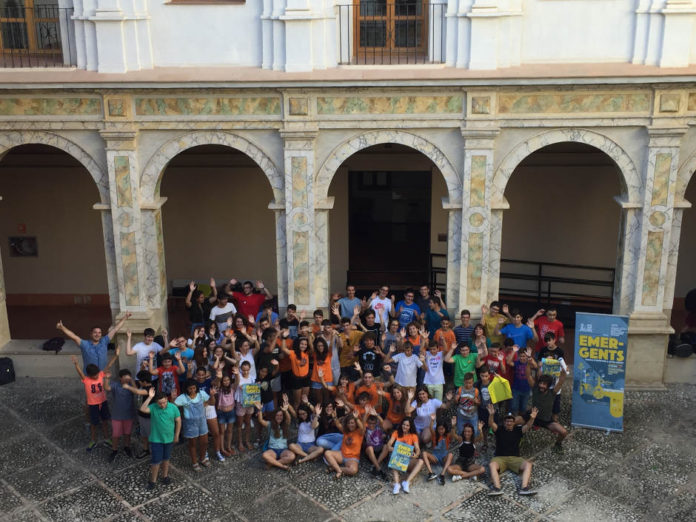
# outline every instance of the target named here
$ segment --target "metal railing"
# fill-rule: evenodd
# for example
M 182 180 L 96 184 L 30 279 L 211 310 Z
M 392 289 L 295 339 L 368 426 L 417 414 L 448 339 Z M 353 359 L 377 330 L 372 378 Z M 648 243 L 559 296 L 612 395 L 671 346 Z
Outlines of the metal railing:
M 338 6 L 339 40 L 339 63 L 357 65 L 382 65 L 440 63 L 444 62 L 446 4 L 432 3 L 428 0 L 355 0 Z
M 72 56 L 74 52 L 71 43 L 73 36 L 72 8 L 60 8 L 48 5 L 44 6 L 26 7 L 20 6 L 0 8 L 0 67 L 7 68 L 48 67 L 70 67 L 73 62 Z

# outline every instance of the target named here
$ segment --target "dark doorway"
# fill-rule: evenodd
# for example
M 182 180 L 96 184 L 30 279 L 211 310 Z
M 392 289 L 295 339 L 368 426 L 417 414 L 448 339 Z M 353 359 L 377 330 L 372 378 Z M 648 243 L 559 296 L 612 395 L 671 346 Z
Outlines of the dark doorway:
M 349 176 L 349 266 L 348 281 L 357 286 L 371 288 L 387 282 L 395 287 L 405 287 L 428 280 L 430 244 L 431 197 L 431 171 L 396 172 L 392 171 L 350 171 Z

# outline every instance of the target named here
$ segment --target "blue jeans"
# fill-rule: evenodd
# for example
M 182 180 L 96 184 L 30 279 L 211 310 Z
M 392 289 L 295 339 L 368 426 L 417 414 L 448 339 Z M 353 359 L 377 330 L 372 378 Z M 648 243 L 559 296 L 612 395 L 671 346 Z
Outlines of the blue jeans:
M 472 425 L 474 432 L 474 437 L 478 437 L 478 415 L 476 414 L 470 418 L 464 417 L 458 414 L 457 415 L 457 434 L 461 435 L 464 425 L 468 423 Z
M 316 439 L 316 445 L 323 448 L 327 450 L 340 451 L 342 443 L 343 438 L 343 434 L 339 433 L 329 433 L 321 436 Z
M 530 395 L 530 391 L 523 392 L 512 389 L 513 396 L 512 400 L 511 411 L 514 413 L 523 413 L 527 411 L 527 406 L 529 399 Z

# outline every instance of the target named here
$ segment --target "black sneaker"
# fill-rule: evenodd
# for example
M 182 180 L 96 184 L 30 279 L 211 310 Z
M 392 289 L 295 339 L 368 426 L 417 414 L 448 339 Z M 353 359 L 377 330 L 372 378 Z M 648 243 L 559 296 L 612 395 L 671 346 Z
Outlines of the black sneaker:
M 148 481 L 148 483 L 146 487 L 147 490 L 153 490 L 155 488 L 156 484 L 154 482 Z
M 529 486 L 522 488 L 518 489 L 518 494 L 528 496 L 537 494 L 537 491 L 533 490 Z
M 134 457 L 133 456 L 132 452 L 130 447 L 126 446 L 125 448 L 124 446 L 124 453 L 130 458 Z
M 434 473 L 430 473 L 427 478 L 427 481 L 431 481 L 437 478 L 438 476 L 438 475 Z
M 172 481 L 171 480 L 169 476 L 165 477 L 164 477 L 160 480 L 161 484 L 166 485 L 164 486 L 170 485 Z
M 442 486 L 446 485 L 445 484 L 445 477 L 441 475 L 440 474 L 437 478 L 438 484 L 440 484 Z
M 376 477 L 379 476 L 380 472 L 380 470 L 373 465 L 371 468 L 370 473 L 374 476 Z
M 489 492 L 488 491 L 488 496 L 498 496 L 502 495 L 502 489 L 494 486 L 491 486 Z
M 109 463 L 113 463 L 118 453 L 118 451 L 112 451 L 109 457 L 108 456 L 108 461 Z

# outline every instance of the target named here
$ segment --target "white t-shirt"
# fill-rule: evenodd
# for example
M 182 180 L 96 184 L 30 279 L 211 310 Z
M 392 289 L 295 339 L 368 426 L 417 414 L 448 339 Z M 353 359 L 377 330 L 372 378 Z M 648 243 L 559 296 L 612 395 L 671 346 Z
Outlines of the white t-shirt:
M 411 407 L 416 408 L 416 416 L 414 420 L 417 432 L 420 433 L 423 429 L 427 428 L 430 422 L 430 414 L 436 413 L 437 409 L 443 404 L 440 400 L 431 398 L 429 401 L 416 408 L 417 402 L 414 401 L 411 403 Z
M 375 322 L 380 324 L 381 320 L 380 314 L 382 313 L 385 315 L 385 319 L 389 322 L 389 315 L 391 311 L 392 307 L 391 300 L 386 298 L 382 299 L 377 297 L 370 302 L 370 306 L 375 312 Z
M 256 378 L 256 371 L 255 362 L 252 350 L 249 350 L 246 355 L 243 355 L 239 352 L 241 356 L 239 363 L 240 367 L 243 361 L 248 361 L 250 364 L 250 377 L 252 382 L 255 382 Z
M 228 318 L 234 316 L 237 311 L 234 305 L 228 302 L 222 309 L 217 305 L 212 308 L 210 314 L 210 319 L 218 324 L 218 327 L 226 322 Z
M 157 343 L 153 342 L 148 345 L 143 342 L 139 342 L 131 348 L 135 353 L 136 356 L 135 377 L 141 369 L 142 362 L 148 359 L 151 352 L 157 354 L 164 348 Z
M 409 358 L 403 353 L 399 353 L 391 358 L 398 363 L 398 365 L 395 380 L 398 385 L 406 387 L 415 387 L 417 383 L 417 369 L 421 367 L 422 363 L 418 357 L 413 353 Z
M 429 352 L 425 353 L 426 361 L 425 367 L 426 371 L 424 378 L 424 384 L 433 385 L 445 384 L 443 369 L 444 352 L 440 351 L 435 355 L 433 355 Z
M 298 432 L 297 439 L 298 443 L 312 443 L 316 440 L 314 429 L 312 428 L 312 424 L 311 420 L 306 422 L 300 422 L 298 425 Z

